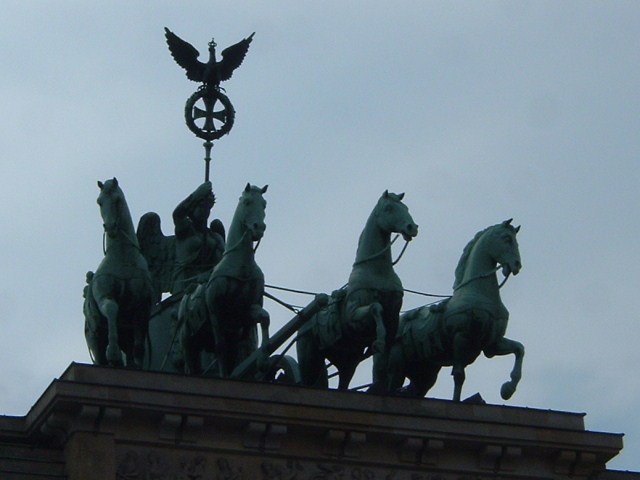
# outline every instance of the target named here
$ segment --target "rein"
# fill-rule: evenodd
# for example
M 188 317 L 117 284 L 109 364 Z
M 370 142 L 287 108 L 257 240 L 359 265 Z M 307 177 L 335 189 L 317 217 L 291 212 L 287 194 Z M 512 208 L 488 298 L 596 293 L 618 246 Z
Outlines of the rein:
M 495 268 L 488 272 L 477 276 L 467 280 L 456 286 L 453 290 L 455 291 L 465 286 L 474 281 L 481 279 L 486 278 L 492 275 L 502 268 L 502 265 L 497 265 Z M 510 272 L 503 280 L 499 285 L 498 288 L 501 289 L 508 279 L 510 275 Z
M 235 250 L 240 246 L 246 236 L 249 230 L 245 230 L 243 234 L 236 244 L 232 247 L 228 249 L 225 249 L 224 254 L 223 252 L 223 257 Z M 253 249 L 253 253 L 255 254 L 261 242 L 262 238 L 260 238 Z
M 118 232 L 122 234 L 122 235 L 130 244 L 132 246 L 138 250 L 138 252 L 142 253 L 138 242 L 131 238 L 131 237 L 127 232 L 120 228 L 118 228 Z M 106 230 L 103 230 L 103 254 L 106 255 L 107 253 L 107 245 L 106 247 L 107 242 L 106 240 L 107 234 Z
M 382 255 L 388 250 L 390 249 L 394 242 L 398 239 L 400 235 L 398 233 L 384 248 L 375 254 L 360 260 L 356 261 L 353 265 L 354 267 L 372 260 Z M 409 241 L 406 242 L 400 253 L 398 257 L 395 261 L 392 261 L 392 266 L 395 266 L 400 260 L 408 247 Z
M 240 246 L 244 239 L 247 234 L 248 230 L 245 230 L 243 234 L 239 240 L 230 248 L 224 250 L 223 257 L 237 249 Z

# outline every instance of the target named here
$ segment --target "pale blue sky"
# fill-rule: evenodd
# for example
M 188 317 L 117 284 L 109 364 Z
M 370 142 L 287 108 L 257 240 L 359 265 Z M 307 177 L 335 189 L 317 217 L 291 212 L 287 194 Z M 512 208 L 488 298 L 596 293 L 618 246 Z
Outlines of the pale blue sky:
M 637 164 L 640 144 L 640 4 L 633 1 L 518 2 L 513 0 L 472 2 L 379 1 L 183 2 L 4 2 L 0 28 L 0 159 L 1 165 L 0 312 L 1 338 L 0 413 L 24 415 L 47 385 L 73 361 L 89 362 L 83 334 L 82 290 L 86 270 L 95 269 L 101 259 L 102 229 L 98 210 L 96 181 L 118 176 L 135 219 L 151 209 L 162 215 L 165 233 L 171 233 L 171 210 L 203 180 L 203 148 L 183 124 L 183 103 L 196 88 L 169 56 L 162 33 L 165 25 L 204 52 L 212 35 L 223 48 L 256 31 L 246 62 L 224 86 L 237 111 L 235 128 L 213 148 L 212 178 L 218 201 L 213 213 L 227 224 L 245 183 L 269 184 L 266 234 L 257 256 L 269 284 L 327 292 L 346 283 L 359 234 L 377 198 L 385 189 L 401 192 L 421 230 L 396 269 L 407 288 L 449 294 L 460 251 L 478 230 L 513 216 L 522 227 L 519 238 L 524 270 L 503 287 L 503 301 L 512 314 L 507 335 L 526 344 L 524 379 L 508 405 L 585 412 L 587 429 L 625 433 L 625 451 L 609 466 L 640 471 L 638 308 L 640 169 Z M 467 371 L 466 396 L 479 391 L 488 402 L 500 404 L 499 388 L 511 369 L 512 358 L 481 360 Z M 451 378 L 445 370 L 430 396 L 449 398 L 453 389 Z M 289 318 L 287 311 L 268 303 L 274 330 Z M 425 303 L 423 297 L 405 296 L 406 309 Z

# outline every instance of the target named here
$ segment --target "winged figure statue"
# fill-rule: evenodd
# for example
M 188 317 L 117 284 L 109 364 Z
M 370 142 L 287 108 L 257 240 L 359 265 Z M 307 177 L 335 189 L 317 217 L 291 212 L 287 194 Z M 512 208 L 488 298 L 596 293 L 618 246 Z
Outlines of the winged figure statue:
M 147 261 L 152 280 L 155 302 L 159 302 L 164 292 L 175 294 L 184 291 L 190 284 L 205 281 L 222 256 L 225 242 L 225 227 L 219 219 L 215 219 L 207 226 L 208 217 L 215 201 L 210 182 L 205 182 L 177 206 L 173 213 L 175 235 L 165 236 L 161 228 L 161 219 L 156 212 L 148 212 L 140 218 L 136 233 L 141 252 Z
M 233 73 L 243 62 L 255 32 L 248 37 L 222 51 L 222 61 L 216 61 L 216 44 L 213 39 L 208 45 L 209 59 L 206 63 L 198 60 L 199 54 L 198 50 L 165 27 L 165 36 L 171 55 L 178 64 L 186 70 L 186 75 L 190 80 L 203 83 L 209 86 L 219 87 L 220 82 L 230 79 Z

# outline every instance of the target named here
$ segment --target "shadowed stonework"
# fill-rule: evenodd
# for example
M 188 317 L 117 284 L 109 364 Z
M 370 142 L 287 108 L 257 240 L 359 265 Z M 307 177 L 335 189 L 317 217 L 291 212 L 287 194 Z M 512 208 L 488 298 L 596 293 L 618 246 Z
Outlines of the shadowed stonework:
M 622 449 L 622 435 L 585 431 L 583 414 L 490 405 L 472 405 L 432 399 L 391 398 L 354 392 L 329 391 L 282 385 L 194 377 L 73 364 L 44 393 L 25 417 L 0 417 L 1 479 L 25 479 L 46 465 L 42 478 L 75 480 L 154 479 L 229 480 L 406 480 L 527 479 L 640 479 L 640 475 L 606 471 L 605 463 Z

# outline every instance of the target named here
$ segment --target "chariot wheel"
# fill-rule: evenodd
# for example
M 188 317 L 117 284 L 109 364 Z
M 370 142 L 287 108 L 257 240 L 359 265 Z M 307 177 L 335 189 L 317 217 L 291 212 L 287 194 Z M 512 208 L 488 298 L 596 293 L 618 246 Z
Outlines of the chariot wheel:
M 185 107 L 185 120 L 188 127 L 196 136 L 205 140 L 210 141 L 218 139 L 229 132 L 233 125 L 235 117 L 235 111 L 228 97 L 219 90 L 205 87 L 198 90 L 187 100 Z
M 301 384 L 301 379 L 300 370 L 297 362 L 293 357 L 286 355 L 274 355 L 268 359 L 266 367 L 264 368 L 265 374 L 265 380 L 276 383 L 291 384 Z

